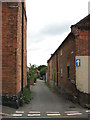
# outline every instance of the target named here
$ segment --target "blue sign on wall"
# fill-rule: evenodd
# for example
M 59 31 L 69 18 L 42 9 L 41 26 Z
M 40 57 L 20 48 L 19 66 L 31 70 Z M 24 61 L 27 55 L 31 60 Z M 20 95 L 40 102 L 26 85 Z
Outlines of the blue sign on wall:
M 76 66 L 79 67 L 81 66 L 81 60 L 80 59 L 76 59 Z

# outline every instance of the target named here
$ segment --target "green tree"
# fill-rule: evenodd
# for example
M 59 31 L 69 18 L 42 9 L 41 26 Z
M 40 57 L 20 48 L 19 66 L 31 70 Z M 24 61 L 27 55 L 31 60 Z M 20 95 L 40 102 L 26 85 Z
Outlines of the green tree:
M 46 71 L 47 67 L 46 65 L 41 65 L 37 67 L 39 68 L 38 69 L 40 72 L 40 77 L 42 77 L 46 75 Z
M 27 73 L 27 86 L 30 90 L 30 79 L 33 78 L 34 78 L 34 82 L 36 82 L 37 76 L 37 66 L 35 64 L 33 65 L 30 64 L 29 71 L 29 73 Z

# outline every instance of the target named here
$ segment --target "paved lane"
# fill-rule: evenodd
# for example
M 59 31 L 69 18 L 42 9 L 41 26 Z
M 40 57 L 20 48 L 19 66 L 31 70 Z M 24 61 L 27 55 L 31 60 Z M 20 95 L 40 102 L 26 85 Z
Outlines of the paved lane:
M 32 110 L 38 110 L 43 112 L 48 111 L 54 111 L 58 110 L 56 111 L 62 110 L 63 110 L 63 109 L 65 106 L 66 103 L 68 106 L 68 102 L 67 104 L 66 101 L 58 96 L 56 95 L 58 94 L 56 94 L 51 91 L 50 90 L 45 84 L 44 81 L 40 80 L 38 80 L 36 85 L 35 86 L 32 90 L 32 94 L 33 100 L 31 102 Z
M 50 90 L 45 84 L 43 80 L 40 80 L 38 79 L 36 84 L 33 86 L 31 92 L 32 90 L 32 99 L 30 103 L 29 104 L 25 104 L 24 106 L 19 108 L 18 110 L 14 110 L 14 112 L 12 112 L 11 116 L 16 117 L 14 116 L 23 117 L 67 117 L 65 116 L 69 117 L 71 116 L 72 117 L 87 117 L 90 112 L 90 111 L 85 111 L 87 110 L 83 108 L 77 105 L 76 105 L 62 97 L 62 96 L 54 91 Z

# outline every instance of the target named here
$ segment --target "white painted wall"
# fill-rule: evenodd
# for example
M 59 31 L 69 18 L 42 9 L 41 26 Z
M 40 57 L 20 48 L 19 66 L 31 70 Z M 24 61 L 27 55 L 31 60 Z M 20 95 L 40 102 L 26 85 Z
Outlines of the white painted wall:
M 76 59 L 80 59 L 81 61 L 81 66 L 80 67 L 76 67 L 76 85 L 78 90 L 85 93 L 90 93 L 90 89 L 89 85 L 90 81 L 89 83 L 90 80 L 89 77 L 90 79 L 90 75 L 89 71 L 90 73 L 89 68 L 90 60 L 90 56 L 76 56 Z

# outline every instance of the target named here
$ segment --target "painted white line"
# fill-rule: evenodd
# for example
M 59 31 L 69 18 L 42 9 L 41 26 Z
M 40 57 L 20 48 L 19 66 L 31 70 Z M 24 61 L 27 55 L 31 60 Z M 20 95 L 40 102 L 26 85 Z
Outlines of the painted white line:
M 0 111 L 0 115 L 7 114 L 5 113 L 1 113 Z
M 59 112 L 46 112 L 48 115 L 49 113 L 52 114 L 50 113 L 55 114 L 53 113 L 59 114 Z
M 0 112 L 0 115 L 5 113 Z
M 40 114 L 28 114 L 29 117 L 36 116 L 40 116 Z
M 5 116 L 10 116 L 10 114 L 4 113 L 0 113 L 0 115 Z
M 79 111 L 67 111 L 64 113 L 79 113 Z
M 62 114 L 47 114 L 47 116 L 60 116 Z
M 29 113 L 33 114 L 34 113 L 38 113 L 39 114 L 41 112 L 37 111 L 29 111 Z
M 24 113 L 24 111 L 16 111 L 16 113 Z
M 90 110 L 86 110 L 86 112 L 90 112 Z
M 82 115 L 82 113 L 71 113 L 67 114 L 68 116 L 77 115 Z
M 11 115 L 16 117 L 17 116 L 22 116 L 22 114 L 11 114 Z

